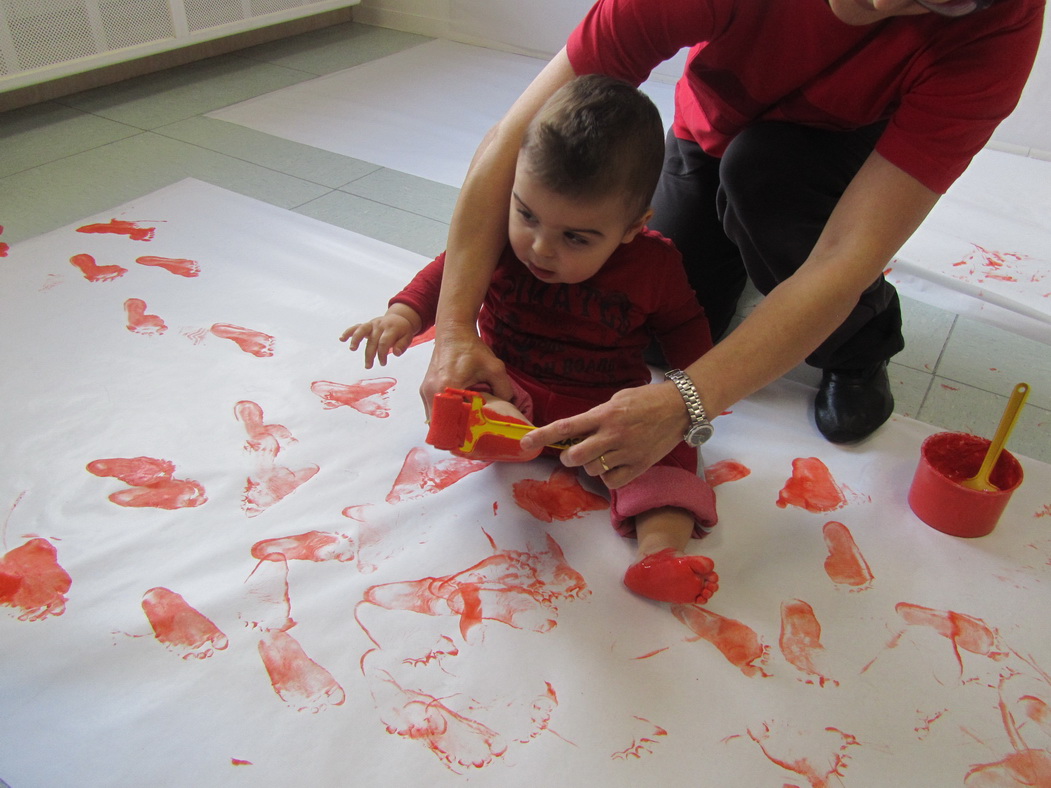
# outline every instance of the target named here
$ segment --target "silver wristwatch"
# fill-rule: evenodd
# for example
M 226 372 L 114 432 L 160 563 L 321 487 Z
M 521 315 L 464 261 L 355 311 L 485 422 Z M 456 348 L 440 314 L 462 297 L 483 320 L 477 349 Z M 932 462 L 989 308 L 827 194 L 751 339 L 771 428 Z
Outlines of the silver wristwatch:
M 714 432 L 714 428 L 707 416 L 699 395 L 690 377 L 680 369 L 674 369 L 665 373 L 665 377 L 676 385 L 685 402 L 690 423 L 682 438 L 689 445 L 696 448 L 710 439 Z

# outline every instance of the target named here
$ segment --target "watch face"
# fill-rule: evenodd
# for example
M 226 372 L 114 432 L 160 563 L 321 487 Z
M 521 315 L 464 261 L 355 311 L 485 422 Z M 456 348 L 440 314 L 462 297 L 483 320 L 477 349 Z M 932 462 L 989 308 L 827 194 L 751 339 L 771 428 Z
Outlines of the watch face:
M 709 422 L 693 426 L 684 437 L 685 442 L 693 447 L 698 447 L 710 439 L 714 433 L 714 427 Z

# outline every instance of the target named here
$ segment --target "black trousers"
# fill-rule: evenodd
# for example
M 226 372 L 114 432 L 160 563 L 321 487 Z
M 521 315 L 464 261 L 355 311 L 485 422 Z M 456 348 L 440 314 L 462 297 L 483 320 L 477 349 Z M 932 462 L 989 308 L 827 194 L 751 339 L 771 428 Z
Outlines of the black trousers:
M 764 295 L 795 272 L 807 258 L 844 190 L 874 147 L 883 127 L 882 123 L 849 132 L 837 132 L 778 122 L 754 123 L 734 139 L 721 160 L 707 155 L 697 144 L 668 135 L 664 168 L 654 200 L 655 216 L 649 225 L 673 240 L 682 253 L 688 277 L 708 315 L 714 337 L 721 337 L 727 330 L 748 277 Z M 881 275 L 863 294 L 845 322 L 807 358 L 807 364 L 824 369 L 858 369 L 891 357 L 903 348 L 900 305 L 896 291 Z

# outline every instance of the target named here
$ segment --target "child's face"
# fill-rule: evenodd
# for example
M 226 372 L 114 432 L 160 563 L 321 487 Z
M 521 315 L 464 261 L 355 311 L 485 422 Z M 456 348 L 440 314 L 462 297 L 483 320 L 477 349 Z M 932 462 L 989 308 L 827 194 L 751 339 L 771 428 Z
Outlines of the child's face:
M 633 239 L 642 227 L 646 217 L 629 217 L 620 194 L 597 200 L 580 200 L 564 196 L 545 187 L 519 160 L 513 186 L 509 222 L 509 237 L 514 253 L 533 275 L 544 282 L 574 284 L 587 280 L 598 272 L 618 246 Z

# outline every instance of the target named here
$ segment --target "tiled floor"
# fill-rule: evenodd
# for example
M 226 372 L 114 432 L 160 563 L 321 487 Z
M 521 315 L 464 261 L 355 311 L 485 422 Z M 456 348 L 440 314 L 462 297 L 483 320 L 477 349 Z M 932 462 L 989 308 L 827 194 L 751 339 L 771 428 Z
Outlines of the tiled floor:
M 0 115 L 0 223 L 4 228 L 3 241 L 10 244 L 49 231 L 133 199 L 188 176 L 427 255 L 442 250 L 457 190 L 440 184 L 205 117 L 208 111 L 393 53 L 428 40 L 417 35 L 348 23 Z M 891 364 L 898 412 L 947 429 L 992 435 L 1013 383 L 1026 380 L 1033 391 L 1009 446 L 1024 455 L 1051 462 L 1051 347 L 905 298 L 906 349 Z M 800 368 L 791 377 L 812 384 L 818 378 L 812 369 Z

